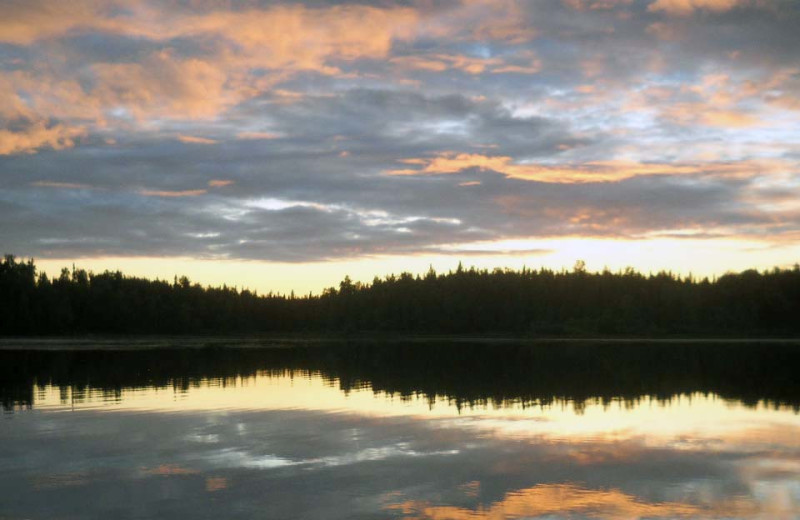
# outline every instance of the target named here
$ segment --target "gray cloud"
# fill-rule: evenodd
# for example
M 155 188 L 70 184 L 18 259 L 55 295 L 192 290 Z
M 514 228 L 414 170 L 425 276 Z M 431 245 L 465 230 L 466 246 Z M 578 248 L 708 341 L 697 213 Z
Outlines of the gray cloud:
M 192 256 L 296 261 L 450 251 L 471 252 L 470 242 L 528 237 L 603 236 L 637 239 L 653 234 L 747 237 L 779 241 L 800 232 L 800 216 L 781 195 L 797 191 L 789 179 L 800 171 L 792 139 L 798 128 L 798 10 L 792 2 L 744 2 L 731 9 L 676 13 L 653 9 L 653 1 L 607 2 L 546 0 L 541 2 L 447 3 L 388 2 L 357 15 L 370 16 L 375 29 L 343 45 L 323 34 L 318 47 L 307 49 L 293 40 L 280 49 L 226 20 L 243 14 L 273 20 L 275 3 L 234 2 L 228 9 L 179 2 L 160 7 L 158 19 L 125 4 L 101 12 L 76 10 L 59 16 L 42 10 L 39 24 L 25 25 L 29 11 L 15 11 L 20 24 L 8 26 L 0 52 L 0 229 L 4 249 L 17 254 L 54 257 L 98 255 Z M 370 2 L 291 3 L 292 19 L 313 33 L 328 8 L 364 9 Z M 581 184 L 513 173 L 527 167 L 581 172 Z M 422 171 L 432 160 L 460 156 L 472 159 L 451 173 Z M 418 175 L 394 176 L 392 170 L 421 170 Z M 636 168 L 654 173 L 612 176 Z M 730 164 L 743 166 L 734 174 L 724 173 Z M 591 177 L 600 168 L 607 177 Z

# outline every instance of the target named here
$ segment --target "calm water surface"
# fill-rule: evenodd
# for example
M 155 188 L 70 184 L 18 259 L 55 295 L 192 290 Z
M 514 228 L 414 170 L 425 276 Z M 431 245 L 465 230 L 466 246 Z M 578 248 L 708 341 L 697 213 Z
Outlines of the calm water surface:
M 800 391 L 796 379 L 800 350 L 796 345 L 623 345 L 405 344 L 395 343 L 257 349 L 251 348 L 50 351 L 0 350 L 0 398 L 4 410 L 0 424 L 0 519 L 119 518 L 320 518 L 492 519 L 513 518 L 800 518 Z

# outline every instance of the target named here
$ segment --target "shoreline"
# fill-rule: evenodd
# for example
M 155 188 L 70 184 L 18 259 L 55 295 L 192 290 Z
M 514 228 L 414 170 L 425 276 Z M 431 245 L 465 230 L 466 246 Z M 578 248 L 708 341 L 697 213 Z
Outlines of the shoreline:
M 407 343 L 448 343 L 537 345 L 554 344 L 609 344 L 613 343 L 630 344 L 716 344 L 800 344 L 800 338 L 762 337 L 758 338 L 724 337 L 533 337 L 506 335 L 360 335 L 256 336 L 236 335 L 224 336 L 94 336 L 42 337 L 0 337 L 0 351 L 22 350 L 126 350 L 185 349 L 220 348 L 240 349 L 247 348 L 259 349 L 290 348 L 331 344 L 366 343 L 384 344 Z

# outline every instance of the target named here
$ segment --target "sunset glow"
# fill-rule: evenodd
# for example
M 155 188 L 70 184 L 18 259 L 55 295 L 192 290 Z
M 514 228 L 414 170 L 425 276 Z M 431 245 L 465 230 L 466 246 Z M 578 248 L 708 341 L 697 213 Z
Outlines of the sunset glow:
M 792 266 L 800 257 L 800 49 L 800 10 L 789 0 L 492 0 L 355 2 L 83 0 L 63 1 L 0 2 L 0 237 L 4 253 L 36 257 L 39 267 L 51 274 L 72 263 L 97 272 L 110 268 L 152 278 L 186 274 L 196 282 L 289 292 L 318 292 L 348 275 L 362 281 L 399 271 L 449 270 L 456 266 L 569 268 L 581 258 L 591 270 L 632 268 L 711 276 L 734 270 Z

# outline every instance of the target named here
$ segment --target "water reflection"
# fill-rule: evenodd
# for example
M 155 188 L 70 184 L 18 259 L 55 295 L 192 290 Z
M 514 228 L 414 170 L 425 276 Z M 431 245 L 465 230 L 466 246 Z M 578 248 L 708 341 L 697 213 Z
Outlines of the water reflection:
M 390 508 L 401 510 L 407 519 L 456 520 L 467 520 L 544 517 L 556 515 L 568 516 L 581 515 L 589 515 L 596 518 L 668 518 L 707 515 L 733 517 L 753 513 L 753 508 L 746 503 L 739 509 L 734 505 L 729 512 L 725 509 L 713 509 L 677 502 L 648 503 L 615 489 L 607 490 L 595 490 L 569 484 L 544 484 L 507 494 L 502 500 L 487 506 L 479 506 L 475 509 L 450 506 L 438 506 L 427 503 L 406 502 L 390 506 Z
M 4 377 L 1 392 L 10 412 L 0 417 L 0 518 L 396 518 L 419 519 L 588 518 L 800 518 L 800 421 L 794 384 L 785 385 L 796 350 L 705 346 L 693 366 L 681 365 L 682 346 L 672 361 L 660 345 L 643 352 L 605 347 L 599 353 L 576 346 L 553 353 L 516 345 L 489 352 L 485 346 L 382 346 L 380 352 L 352 344 L 341 348 L 125 352 L 21 352 L 0 354 L 0 363 L 12 360 L 25 369 L 11 383 Z M 759 370 L 774 370 L 771 383 L 756 379 Z M 625 358 L 618 375 L 605 364 Z M 564 367 L 562 378 L 546 372 L 557 363 Z
M 36 390 L 43 387 L 59 387 L 64 399 L 79 404 L 90 394 L 112 401 L 121 399 L 126 391 L 139 388 L 160 388 L 183 392 L 200 385 L 237 386 L 256 376 L 320 377 L 335 384 L 345 393 L 365 387 L 403 399 L 422 395 L 431 403 L 444 400 L 458 407 L 492 406 L 534 406 L 569 401 L 579 410 L 587 402 L 622 400 L 634 406 L 643 396 L 665 401 L 679 395 L 713 394 L 748 405 L 788 406 L 800 411 L 800 380 L 794 376 L 800 363 L 800 346 L 793 344 L 563 344 L 547 345 L 443 343 L 379 344 L 353 344 L 287 348 L 213 348 L 94 351 L 0 351 L 0 401 L 5 409 L 33 406 L 37 399 Z

